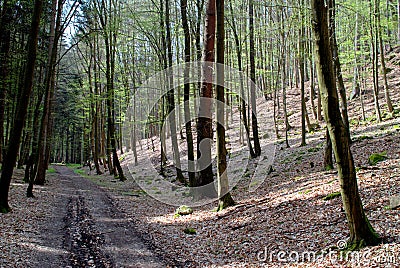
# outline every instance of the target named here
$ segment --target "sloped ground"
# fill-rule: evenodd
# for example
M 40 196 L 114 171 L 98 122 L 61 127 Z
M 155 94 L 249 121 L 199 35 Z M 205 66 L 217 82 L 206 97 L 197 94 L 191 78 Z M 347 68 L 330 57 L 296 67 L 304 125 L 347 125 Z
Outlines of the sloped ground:
M 326 195 L 340 190 L 336 172 L 322 170 L 324 139 L 324 126 L 307 135 L 307 146 L 299 148 L 300 119 L 300 97 L 297 89 L 289 90 L 288 103 L 292 128 L 289 134 L 290 149 L 286 147 L 281 139 L 277 141 L 273 173 L 263 175 L 264 180 L 255 192 L 249 192 L 253 171 L 257 171 L 252 163 L 240 167 L 243 175 L 232 193 L 237 205 L 222 212 L 212 212 L 216 202 L 194 208 L 194 213 L 188 216 L 174 217 L 176 206 L 167 205 L 154 199 L 139 187 L 135 180 L 155 169 L 150 165 L 144 165 L 144 159 L 150 159 L 158 153 L 145 149 L 139 152 L 139 164 L 126 182 L 120 182 L 106 175 L 98 176 L 91 175 L 85 170 L 75 170 L 100 186 L 101 191 L 91 183 L 77 179 L 75 189 L 77 198 L 67 199 L 72 196 L 65 193 L 64 185 L 74 176 L 66 171 L 61 172 L 62 176 L 54 174 L 49 176 L 49 183 L 44 187 L 35 187 L 36 200 L 24 198 L 25 188 L 20 179 L 23 175 L 17 170 L 11 189 L 11 204 L 14 209 L 12 213 L 0 216 L 0 267 L 33 267 L 50 265 L 61 266 L 70 261 L 74 247 L 73 239 L 60 239 L 60 235 L 65 236 L 65 226 L 71 226 L 70 235 L 82 227 L 97 243 L 87 258 L 83 258 L 87 265 L 98 264 L 97 258 L 113 266 L 119 258 L 125 262 L 119 265 L 125 267 L 141 258 L 130 254 L 130 241 L 125 247 L 120 242 L 127 237 L 141 237 L 152 250 L 142 255 L 161 256 L 171 265 L 190 267 L 279 267 L 283 266 L 300 267 L 398 267 L 400 263 L 400 241 L 399 210 L 388 210 L 390 196 L 400 196 L 400 120 L 398 112 L 393 119 L 387 114 L 382 89 L 380 95 L 380 102 L 385 121 L 376 125 L 371 87 L 367 87 L 364 97 L 366 120 L 362 120 L 359 98 L 349 102 L 349 111 L 353 140 L 352 149 L 357 168 L 358 184 L 366 213 L 371 223 L 383 239 L 382 245 L 363 249 L 346 256 L 340 254 L 338 250 L 343 247 L 348 234 L 348 229 L 340 198 L 324 201 Z M 397 59 L 399 51 L 395 51 L 388 66 L 392 70 L 389 74 L 392 100 L 396 110 L 400 109 L 398 87 L 400 83 L 400 70 Z M 102 206 L 118 210 L 119 225 L 108 225 L 98 209 Z M 259 107 L 260 114 L 259 121 L 261 129 L 271 112 L 272 103 L 260 100 Z M 367 164 L 370 153 L 387 152 L 387 159 L 374 166 Z M 231 149 L 236 149 L 239 139 L 230 131 Z M 267 149 L 262 154 L 259 168 L 265 162 L 272 152 Z M 87 219 L 81 222 L 78 216 L 69 217 L 69 221 L 62 220 L 68 212 L 72 215 L 82 214 Z M 131 154 L 126 154 L 123 161 L 125 167 L 132 161 Z M 155 268 L 167 265 L 151 257 Z M 184 228 L 196 229 L 196 235 L 185 234 Z M 162 189 L 154 189 L 151 195 L 163 194 Z M 147 177 L 149 186 L 158 178 Z M 72 241 L 72 250 L 64 241 Z M 238 130 L 234 122 L 230 128 Z M 104 218 L 113 219 L 112 213 Z M 310 119 L 315 123 L 310 109 Z M 78 192 L 90 190 L 90 194 Z M 259 169 L 268 169 L 267 164 Z M 282 121 L 280 121 L 280 129 L 282 134 Z M 262 146 L 267 146 L 265 139 Z

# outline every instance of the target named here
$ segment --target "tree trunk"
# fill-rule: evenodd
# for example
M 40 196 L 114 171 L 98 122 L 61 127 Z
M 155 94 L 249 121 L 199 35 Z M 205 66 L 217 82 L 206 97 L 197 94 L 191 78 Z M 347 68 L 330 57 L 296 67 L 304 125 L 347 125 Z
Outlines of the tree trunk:
M 200 175 L 197 179 L 196 186 L 204 186 L 213 183 L 214 180 L 212 168 L 211 149 L 211 144 L 213 140 L 212 115 L 212 83 L 211 83 L 213 75 L 212 70 L 210 66 L 214 61 L 215 29 L 216 25 L 215 10 L 215 0 L 209 0 L 207 6 L 204 36 L 204 46 L 203 57 L 202 78 L 203 80 L 201 85 L 200 94 L 199 115 L 197 121 L 197 161 L 198 167 L 196 169 L 200 171 Z M 216 192 L 212 190 L 208 193 L 203 194 L 207 196 L 215 196 Z
M 243 67 L 242 66 L 242 49 L 237 31 L 236 25 L 235 18 L 232 18 L 231 25 L 234 38 L 237 57 L 238 65 L 238 70 L 240 74 L 240 95 L 241 95 L 239 99 L 241 101 L 240 110 L 241 118 L 245 129 L 248 148 L 249 148 L 250 157 L 255 158 L 256 156 L 251 143 L 249 126 L 247 121 L 246 107 L 246 103 L 244 89 Z M 233 13 L 232 2 L 230 2 L 230 9 L 232 15 Z
M 184 60 L 186 64 L 184 72 L 184 117 L 186 133 L 186 139 L 188 154 L 188 168 L 189 182 L 189 186 L 193 187 L 195 184 L 195 179 L 194 154 L 194 150 L 192 130 L 192 126 L 190 116 L 190 105 L 189 101 L 190 95 L 190 90 L 189 77 L 190 67 L 189 65 L 191 53 L 191 44 L 190 31 L 188 22 L 187 17 L 187 0 L 180 0 L 181 7 L 182 25 L 184 32 L 185 39 Z
M 18 105 L 15 117 L 13 128 L 12 127 L 10 138 L 3 163 L 0 181 L 0 212 L 5 213 L 11 211 L 8 202 L 9 189 L 13 172 L 17 157 L 17 153 L 19 149 L 21 138 L 28 106 L 33 84 L 34 73 L 37 54 L 37 48 L 39 28 L 43 4 L 43 0 L 35 0 L 34 7 L 27 48 L 27 58 L 24 78 L 24 82 L 21 86 L 20 92 L 18 100 Z
M 342 105 L 341 104 L 341 109 L 343 121 L 345 125 L 348 129 L 348 133 L 350 133 L 348 116 L 347 109 L 347 100 L 346 91 L 343 79 L 339 57 L 338 51 L 338 47 L 336 37 L 335 23 L 336 13 L 336 9 L 335 0 L 329 0 L 329 25 L 332 51 L 334 67 L 335 72 L 338 83 L 340 96 Z
M 116 37 L 117 22 L 115 16 L 115 7 L 113 7 L 113 3 L 110 1 L 108 8 L 106 3 L 102 0 L 101 6 L 101 10 L 97 10 L 102 28 L 105 45 L 106 55 L 106 92 L 107 98 L 106 102 L 107 110 L 108 139 L 110 147 L 109 156 L 109 163 L 110 173 L 115 174 L 113 175 L 121 181 L 126 180 L 117 154 L 115 122 L 114 121 L 115 117 L 114 100 L 114 75 L 115 71 Z M 112 155 L 112 165 L 111 162 L 111 153 Z M 114 172 L 116 168 L 117 172 Z
M 172 43 L 171 30 L 169 10 L 170 8 L 170 0 L 166 0 L 165 3 L 166 10 L 165 14 L 166 36 L 167 50 L 168 68 L 167 72 L 168 88 L 167 96 L 168 108 L 168 117 L 170 126 L 171 136 L 172 149 L 173 149 L 174 162 L 177 176 L 177 180 L 183 183 L 187 183 L 182 173 L 180 159 L 180 155 L 178 143 L 177 138 L 177 129 L 176 116 L 174 90 L 174 83 L 173 74 L 171 73 L 173 64 L 173 58 Z
M 373 73 L 374 89 L 373 94 L 374 92 L 374 101 L 376 116 L 378 122 L 381 122 L 382 120 L 379 102 L 379 92 L 378 59 L 378 35 L 376 25 L 376 15 L 374 15 L 376 11 L 376 4 L 374 9 L 373 11 L 372 2 L 375 0 L 370 0 L 370 32 L 371 40 L 372 60 L 372 64 L 373 68 L 372 69 Z M 374 20 L 372 20 L 372 16 L 374 16 Z
M 301 145 L 299 146 L 305 146 L 306 144 L 306 116 L 307 110 L 306 112 L 305 90 L 305 82 L 304 75 L 305 77 L 304 64 L 304 25 L 303 27 L 304 20 L 304 16 L 303 11 L 300 11 L 301 21 L 301 26 L 299 31 L 298 50 L 298 61 L 300 76 L 300 81 L 301 103 Z M 301 1 L 301 7 L 304 2 L 305 1 Z
M 350 140 L 346 126 L 344 125 L 340 110 L 334 70 L 332 61 L 333 61 L 331 46 L 329 39 L 330 34 L 328 27 L 328 9 L 325 5 L 323 0 L 312 0 L 312 27 L 314 35 L 314 44 L 319 85 L 322 94 L 323 104 L 323 108 L 335 156 L 341 188 L 341 194 L 350 232 L 349 249 L 354 249 L 366 245 L 374 245 L 379 242 L 379 238 L 370 224 L 365 214 L 358 190 L 356 175 L 353 157 L 350 148 Z
M 225 52 L 224 50 L 225 46 L 224 42 L 225 40 L 224 17 L 224 0 L 216 0 L 216 51 L 217 73 L 216 78 L 217 82 L 216 89 L 217 111 L 216 122 L 217 120 L 217 164 L 218 174 L 217 178 L 218 182 L 218 196 L 219 200 L 218 211 L 222 210 L 227 207 L 235 204 L 235 203 L 230 194 L 229 189 L 229 183 L 227 173 L 227 161 L 226 157 L 227 153 L 226 146 L 224 114 L 225 104 L 225 93 L 224 84 L 225 80 L 224 75 L 224 62 Z
M 333 159 L 332 155 L 333 153 L 332 148 L 332 144 L 328 128 L 326 131 L 326 139 L 324 155 L 324 170 L 326 170 L 328 171 L 333 169 Z
M 254 152 L 256 157 L 261 155 L 261 148 L 259 139 L 258 124 L 257 116 L 256 95 L 255 89 L 256 81 L 255 58 L 255 53 L 254 30 L 254 18 L 253 14 L 254 14 L 253 0 L 249 0 L 249 25 L 250 37 L 249 35 L 250 43 L 250 78 L 252 82 L 250 87 L 251 99 L 251 108 L 252 112 L 251 116 L 252 122 L 252 128 L 254 144 Z
M 393 107 L 392 102 L 390 96 L 388 83 L 387 79 L 387 75 L 385 59 L 385 54 L 383 44 L 382 32 L 381 25 L 380 13 L 379 6 L 379 2 L 377 5 L 377 24 L 379 39 L 380 52 L 381 70 L 383 77 L 384 82 L 385 98 L 389 113 L 393 113 Z
M 35 159 L 37 167 L 37 174 L 34 182 L 38 185 L 44 185 L 45 181 L 46 167 L 46 142 L 48 138 L 50 125 L 49 124 L 50 120 L 51 104 L 52 98 L 55 88 L 55 66 L 57 57 L 58 49 L 58 43 L 61 36 L 60 32 L 63 1 L 59 0 L 53 0 L 52 9 L 52 17 L 50 34 L 49 51 L 48 59 L 47 70 L 45 81 L 45 98 L 42 118 L 41 123 L 41 129 L 39 133 L 39 137 L 38 152 L 37 159 Z M 57 1 L 58 1 L 58 9 L 57 6 Z
M 6 92 L 8 84 L 9 70 L 9 54 L 10 50 L 11 38 L 10 30 L 12 19 L 12 13 L 13 11 L 11 5 L 8 0 L 3 1 L 3 7 L 1 11 L 0 30 L 0 163 L 4 162 L 3 161 L 3 149 L 5 144 L 4 133 L 4 120 Z

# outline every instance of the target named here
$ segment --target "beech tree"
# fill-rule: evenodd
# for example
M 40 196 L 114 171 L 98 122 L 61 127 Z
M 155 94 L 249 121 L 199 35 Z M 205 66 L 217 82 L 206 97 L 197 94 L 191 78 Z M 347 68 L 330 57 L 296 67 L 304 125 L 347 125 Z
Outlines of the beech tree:
M 217 165 L 218 173 L 217 177 L 218 181 L 218 195 L 219 201 L 218 210 L 221 210 L 227 207 L 235 204 L 235 203 L 230 194 L 229 189 L 229 183 L 227 173 L 227 156 L 225 130 L 225 117 L 224 113 L 225 109 L 224 105 L 225 103 L 225 91 L 224 87 L 225 79 L 224 75 L 225 51 L 225 30 L 224 26 L 225 22 L 224 17 L 224 0 L 216 0 L 216 55 L 217 71 L 216 78 L 217 82 L 216 89 L 216 98 L 217 102 L 216 106 L 217 113 L 216 118 L 217 124 L 217 128 L 216 132 L 217 136 Z
M 200 91 L 199 116 L 197 120 L 197 149 L 198 169 L 200 170 L 200 174 L 195 185 L 193 186 L 203 186 L 212 183 L 214 179 L 212 168 L 211 151 L 211 143 L 213 139 L 212 116 L 212 99 L 213 95 L 212 92 L 213 86 L 211 82 L 212 80 L 212 69 L 206 64 L 212 64 L 214 61 L 215 31 L 216 24 L 215 5 L 215 0 L 209 0 L 207 4 L 206 17 L 205 22 L 203 60 L 202 77 L 202 81 Z M 214 196 L 214 193 L 209 193 L 209 195 Z
M 343 121 L 339 106 L 339 100 L 336 85 L 335 73 L 333 67 L 333 59 L 330 40 L 330 34 L 328 26 L 328 8 L 323 0 L 311 0 L 312 16 L 312 26 L 314 37 L 314 46 L 318 81 L 322 96 L 322 105 L 329 132 L 336 161 L 341 188 L 341 194 L 350 232 L 348 247 L 354 249 L 367 245 L 376 245 L 380 241 L 379 237 L 371 225 L 366 216 L 359 193 L 353 157 L 350 147 L 350 140 L 347 128 Z
M 188 165 L 189 185 L 194 185 L 195 181 L 194 162 L 194 149 L 193 142 L 192 125 L 191 120 L 189 103 L 190 97 L 190 84 L 188 83 L 190 68 L 189 64 L 190 60 L 191 52 L 191 42 L 190 31 L 187 16 L 187 0 L 180 0 L 181 11 L 182 21 L 182 25 L 184 32 L 184 60 L 187 65 L 185 66 L 184 75 L 184 116 L 186 135 L 186 140 L 188 151 Z
M 117 12 L 118 7 L 116 1 L 110 0 L 107 4 L 105 0 L 101 0 L 98 4 L 96 1 L 96 9 L 102 30 L 102 35 L 104 39 L 106 54 L 106 77 L 107 81 L 106 85 L 107 91 L 107 114 L 108 136 L 108 141 L 110 145 L 110 151 L 112 155 L 112 168 L 109 171 L 122 181 L 126 180 L 118 157 L 116 140 L 115 121 L 115 109 L 114 100 L 115 96 L 114 87 L 115 63 L 116 59 L 116 38 L 119 28 L 119 20 Z M 108 164 L 111 164 L 110 160 Z

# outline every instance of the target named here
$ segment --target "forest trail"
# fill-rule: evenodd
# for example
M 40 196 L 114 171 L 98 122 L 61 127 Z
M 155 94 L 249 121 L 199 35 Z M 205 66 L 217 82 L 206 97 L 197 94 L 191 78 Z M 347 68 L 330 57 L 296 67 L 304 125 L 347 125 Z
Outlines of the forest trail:
M 60 181 L 58 185 L 62 188 L 56 190 L 58 196 L 57 203 L 53 204 L 54 210 L 53 216 L 49 218 L 43 242 L 46 248 L 58 249 L 55 254 L 38 254 L 39 258 L 38 262 L 44 267 L 46 263 L 54 267 L 155 267 L 161 267 L 165 266 L 158 256 L 152 253 L 139 237 L 131 220 L 117 208 L 112 199 L 106 192 L 90 181 L 76 174 L 66 166 L 56 166 L 57 176 Z
M 92 267 L 96 266 L 115 267 L 160 267 L 164 266 L 157 256 L 154 255 L 146 246 L 139 237 L 131 220 L 115 206 L 112 199 L 106 192 L 90 181 L 76 174 L 69 168 L 60 165 L 56 169 L 62 182 L 61 185 L 65 186 L 62 203 L 67 206 L 67 213 L 64 221 L 66 225 L 65 232 L 65 244 L 70 254 L 70 260 L 73 267 Z

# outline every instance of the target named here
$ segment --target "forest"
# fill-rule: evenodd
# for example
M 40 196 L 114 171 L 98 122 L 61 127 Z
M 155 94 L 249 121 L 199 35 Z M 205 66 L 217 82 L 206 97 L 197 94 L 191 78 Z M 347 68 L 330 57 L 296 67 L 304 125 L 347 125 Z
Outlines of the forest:
M 400 263 L 400 102 L 400 1 L 388 0 L 257 0 L 0 0 L 0 267 L 383 267 L 398 267 Z

